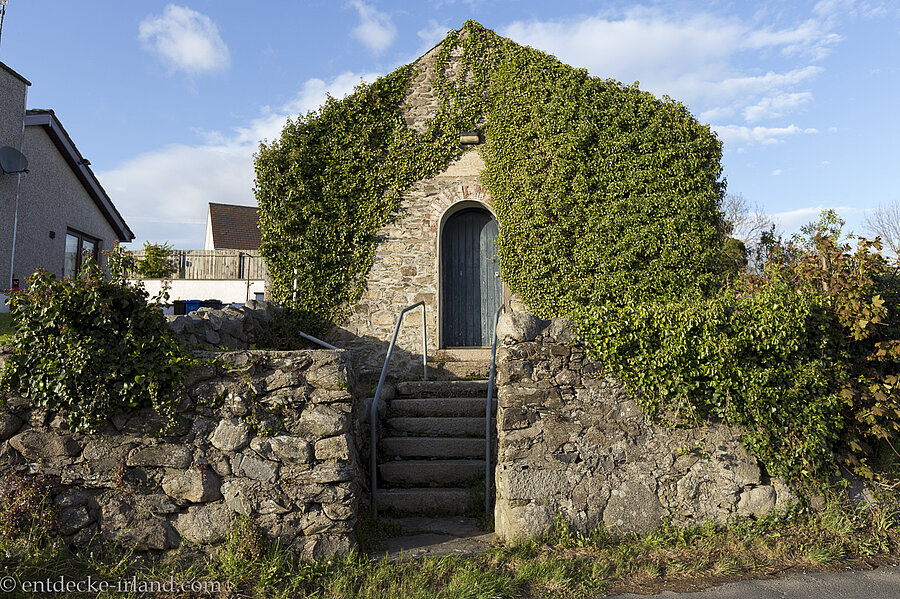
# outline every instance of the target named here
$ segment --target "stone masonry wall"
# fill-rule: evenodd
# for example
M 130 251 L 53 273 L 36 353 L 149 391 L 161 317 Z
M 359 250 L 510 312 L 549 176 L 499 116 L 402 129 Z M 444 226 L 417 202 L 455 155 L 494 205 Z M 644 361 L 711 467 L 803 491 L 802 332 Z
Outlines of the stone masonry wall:
M 0 474 L 36 475 L 50 479 L 60 515 L 59 532 L 71 546 L 85 546 L 99 539 L 119 542 L 138 551 L 171 550 L 187 541 L 211 547 L 223 541 L 231 523 L 238 513 L 253 518 L 265 533 L 298 550 L 307 559 L 350 550 L 357 516 L 359 469 L 352 437 L 353 379 L 346 351 L 318 351 L 197 353 L 206 362 L 188 374 L 175 429 L 161 433 L 159 419 L 151 409 L 112 416 L 100 435 L 72 434 L 62 415 L 28 407 L 22 398 L 9 397 L 0 415 Z
M 254 332 L 258 328 L 270 322 L 284 311 L 279 305 L 270 301 L 250 300 L 240 307 L 227 306 L 223 309 L 202 308 L 185 315 L 170 315 L 166 317 L 174 333 L 193 345 L 234 349 L 247 349 L 252 345 Z
M 505 540 L 539 537 L 552 529 L 559 513 L 576 530 L 587 533 L 601 525 L 618 532 L 647 532 L 670 516 L 675 523 L 690 524 L 708 520 L 725 521 L 730 515 L 757 516 L 786 505 L 794 498 L 786 486 L 777 479 L 771 479 L 739 442 L 739 431 L 719 423 L 691 429 L 675 429 L 651 424 L 621 385 L 604 373 L 603 365 L 587 357 L 565 320 L 542 321 L 522 311 L 502 315 L 498 330 L 502 345 L 498 350 L 498 462 L 496 470 L 497 497 L 495 511 L 496 533 Z
M 470 149 L 435 177 L 417 182 L 403 197 L 398 218 L 378 232 L 379 243 L 367 282 L 369 287 L 331 341 L 337 346 L 356 350 L 360 377 L 371 378 L 380 372 L 399 312 L 404 308 L 419 301 L 425 300 L 429 355 L 433 355 L 439 344 L 439 230 L 444 214 L 460 202 L 470 201 L 473 205 L 490 208 L 491 198 L 479 179 L 484 165 L 477 149 Z M 404 119 L 411 128 L 421 132 L 441 104 L 434 89 L 434 61 L 439 49 L 435 48 L 413 64 L 417 72 L 403 105 Z M 421 376 L 421 309 L 405 316 L 392 362 L 391 373 L 399 378 Z M 458 51 L 448 61 L 445 70 L 449 78 L 461 76 Z

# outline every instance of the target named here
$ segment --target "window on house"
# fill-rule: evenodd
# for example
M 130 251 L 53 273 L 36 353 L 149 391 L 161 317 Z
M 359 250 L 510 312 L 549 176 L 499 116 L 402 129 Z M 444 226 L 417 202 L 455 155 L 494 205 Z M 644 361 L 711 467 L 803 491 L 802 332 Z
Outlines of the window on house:
M 74 277 L 81 269 L 86 260 L 93 258 L 95 261 L 99 261 L 99 240 L 71 230 L 67 232 L 66 237 L 64 271 L 63 275 L 66 277 Z

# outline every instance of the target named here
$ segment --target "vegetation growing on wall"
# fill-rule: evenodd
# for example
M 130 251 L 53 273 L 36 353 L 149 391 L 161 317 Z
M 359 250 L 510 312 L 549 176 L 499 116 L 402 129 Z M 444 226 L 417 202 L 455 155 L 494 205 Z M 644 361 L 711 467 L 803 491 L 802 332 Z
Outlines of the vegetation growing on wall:
M 811 232 L 805 243 L 771 261 L 762 276 L 734 276 L 745 263 L 744 250 L 727 240 L 720 207 L 725 188 L 720 166 L 721 143 L 678 102 L 658 99 L 634 86 L 593 78 L 540 52 L 514 44 L 470 21 L 440 44 L 435 65 L 435 86 L 443 104 L 422 135 L 404 125 L 400 108 L 415 72 L 408 66 L 290 123 L 277 141 L 261 147 L 256 163 L 256 193 L 261 210 L 262 250 L 273 278 L 276 299 L 290 303 L 297 268 L 297 307 L 333 321 L 342 319 L 363 291 L 380 227 L 397 217 L 400 197 L 415 181 L 434 174 L 460 153 L 458 133 L 474 129 L 483 135 L 484 180 L 500 220 L 499 255 L 504 281 L 539 317 L 568 316 L 578 323 L 582 338 L 629 388 L 649 415 L 681 421 L 715 416 L 746 427 L 745 443 L 775 472 L 792 478 L 823 475 L 839 461 L 865 472 L 867 458 L 896 435 L 900 412 L 897 402 L 896 297 L 883 264 L 866 244 L 852 252 L 825 229 Z
M 409 129 L 402 120 L 401 105 L 414 73 L 409 65 L 339 101 L 331 99 L 318 111 L 288 122 L 279 139 L 261 146 L 256 162 L 256 195 L 261 210 L 262 252 L 269 266 L 276 299 L 291 303 L 295 268 L 297 272 L 297 308 L 338 321 L 362 292 L 373 257 L 377 230 L 397 216 L 400 197 L 416 180 L 435 174 L 460 153 L 459 132 L 475 129 L 486 134 L 484 180 L 495 201 L 502 225 L 500 241 L 501 261 L 507 281 L 538 311 L 564 312 L 573 305 L 569 295 L 598 301 L 638 286 L 640 293 L 679 293 L 685 278 L 706 286 L 716 279 L 712 266 L 723 242 L 717 203 L 724 188 L 719 168 L 720 144 L 705 126 L 698 125 L 682 105 L 612 81 L 599 81 L 540 52 L 517 45 L 470 21 L 443 41 L 435 61 L 436 87 L 443 104 L 422 135 Z M 461 73 L 454 77 L 449 68 L 451 53 L 460 54 Z M 571 283 L 560 288 L 554 282 L 563 278 Z M 525 258 L 541 257 L 535 264 Z
M 418 180 L 439 171 L 452 158 L 460 154 L 458 139 L 460 127 L 473 125 L 457 113 L 445 113 L 431 121 L 424 135 L 414 132 L 404 125 L 399 107 L 410 82 L 412 67 L 404 67 L 370 85 L 360 85 L 354 94 L 340 102 L 331 99 L 318 111 L 288 122 L 278 140 L 261 147 L 256 162 L 256 196 L 260 208 L 261 252 L 268 265 L 275 299 L 301 312 L 318 315 L 324 322 L 339 321 L 364 290 L 365 277 L 372 264 L 378 229 L 395 217 L 402 193 Z M 293 302 L 295 271 L 297 294 Z
M 12 340 L 13 353 L 0 373 L 0 390 L 22 395 L 37 407 L 65 411 L 73 431 L 96 432 L 115 411 L 152 406 L 162 415 L 172 419 L 183 372 L 193 361 L 175 338 L 158 305 L 149 301 L 144 290 L 107 279 L 95 264 L 89 263 L 81 277 L 61 280 L 44 271 L 38 271 L 29 279 L 27 290 L 13 294 L 9 301 L 16 332 Z
M 873 476 L 873 458 L 896 453 L 894 441 L 900 429 L 900 321 L 897 314 L 899 286 L 880 253 L 880 244 L 859 239 L 856 249 L 839 241 L 839 231 L 822 224 L 806 229 L 811 236 L 776 250 L 761 275 L 745 275 L 717 293 L 674 301 L 649 301 L 627 305 L 582 306 L 575 316 L 596 353 L 633 392 L 646 413 L 674 420 L 717 417 L 745 428 L 744 443 L 774 472 L 790 478 L 827 478 L 837 464 L 847 466 L 866 476 Z

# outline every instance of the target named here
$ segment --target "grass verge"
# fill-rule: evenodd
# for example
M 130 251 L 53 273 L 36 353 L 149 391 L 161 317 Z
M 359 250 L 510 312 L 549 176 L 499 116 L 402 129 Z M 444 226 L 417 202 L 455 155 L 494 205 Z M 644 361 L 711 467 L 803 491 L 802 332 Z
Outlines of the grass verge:
M 11 315 L 8 313 L 0 313 L 0 346 L 9 343 L 14 332 Z
M 663 526 L 648 535 L 615 536 L 601 529 L 589 536 L 572 533 L 562 522 L 546 540 L 496 548 L 474 557 L 438 557 L 401 561 L 374 560 L 358 553 L 305 564 L 290 551 L 266 541 L 250 519 L 238 519 L 226 542 L 210 560 L 195 561 L 199 549 L 187 547 L 164 559 L 153 561 L 107 545 L 97 545 L 93 551 L 74 555 L 45 531 L 0 535 L 0 567 L 17 581 L 72 579 L 124 580 L 140 582 L 166 581 L 214 584 L 216 597 L 320 598 L 493 599 L 528 597 L 576 598 L 623 592 L 688 591 L 739 578 L 773 576 L 797 569 L 831 569 L 891 562 L 900 550 L 900 512 L 893 498 L 874 507 L 856 508 L 832 500 L 820 513 L 798 507 L 784 514 L 722 526 L 709 523 L 693 527 Z M 165 597 L 197 597 L 203 593 L 179 590 L 154 595 Z M 98 596 L 138 597 L 144 594 L 119 590 Z M 397 531 L 374 529 L 372 535 L 393 534 Z

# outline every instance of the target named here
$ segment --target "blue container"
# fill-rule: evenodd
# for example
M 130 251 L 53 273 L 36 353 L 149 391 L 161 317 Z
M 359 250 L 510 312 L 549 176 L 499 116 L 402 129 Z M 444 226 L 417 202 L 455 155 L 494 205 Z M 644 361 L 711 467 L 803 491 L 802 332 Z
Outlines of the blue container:
M 185 300 L 184 303 L 185 314 L 187 314 L 197 310 L 200 308 L 202 302 L 199 300 Z

